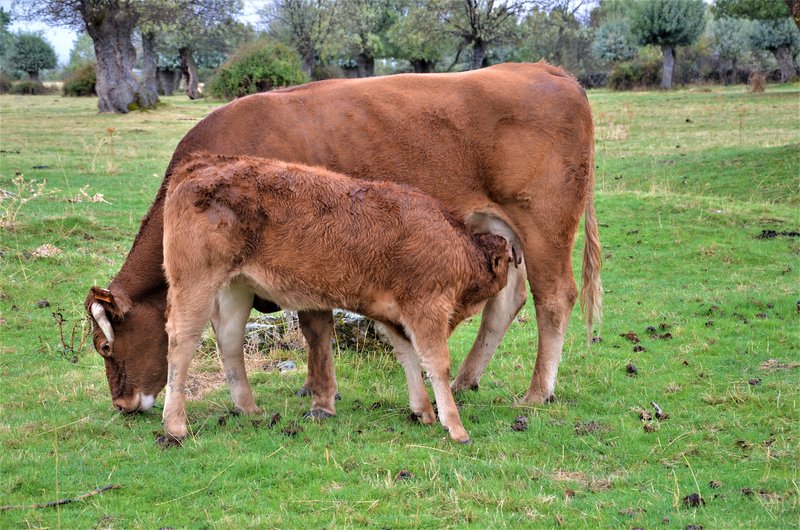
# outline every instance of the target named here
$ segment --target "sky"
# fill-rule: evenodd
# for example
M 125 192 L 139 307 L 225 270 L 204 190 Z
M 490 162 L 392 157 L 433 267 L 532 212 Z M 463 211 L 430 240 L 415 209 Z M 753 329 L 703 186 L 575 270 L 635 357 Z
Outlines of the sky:
M 48 26 L 40 22 L 32 22 L 13 20 L 10 26 L 11 32 L 24 31 L 22 32 L 42 31 L 45 39 L 48 40 L 56 52 L 59 64 L 62 66 L 68 62 L 70 52 L 77 37 L 78 33 L 74 30 L 69 28 Z M 244 11 L 241 20 L 255 23 L 257 19 L 256 15 L 257 11 L 270 2 L 270 0 L 244 0 Z M 0 7 L 3 7 L 7 11 L 11 9 L 12 0 L 0 0 Z M 40 0 L 18 0 L 18 4 L 24 4 L 28 2 L 35 2 Z

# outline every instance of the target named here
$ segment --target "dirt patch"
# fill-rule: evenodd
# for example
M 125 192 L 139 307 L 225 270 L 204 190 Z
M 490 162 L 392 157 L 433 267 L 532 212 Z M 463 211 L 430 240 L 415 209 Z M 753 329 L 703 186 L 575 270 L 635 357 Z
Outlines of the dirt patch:
M 778 237 L 782 237 L 793 238 L 800 237 L 800 232 L 796 231 L 778 231 L 767 229 L 763 231 L 755 238 L 765 240 L 774 239 Z
M 551 479 L 556 481 L 563 482 L 569 481 L 578 483 L 580 485 L 587 488 L 593 492 L 609 490 L 611 487 L 611 481 L 614 477 L 613 475 L 608 477 L 600 478 L 589 476 L 582 472 L 578 471 L 573 471 L 557 470 L 550 475 Z
M 770 372 L 774 371 L 783 370 L 791 370 L 800 367 L 800 362 L 783 362 L 776 359 L 770 359 L 760 364 L 759 368 L 764 371 Z
M 584 436 L 590 434 L 600 433 L 606 431 L 607 427 L 600 423 L 593 420 L 583 422 L 578 420 L 575 424 L 575 431 L 576 435 L 580 436 Z

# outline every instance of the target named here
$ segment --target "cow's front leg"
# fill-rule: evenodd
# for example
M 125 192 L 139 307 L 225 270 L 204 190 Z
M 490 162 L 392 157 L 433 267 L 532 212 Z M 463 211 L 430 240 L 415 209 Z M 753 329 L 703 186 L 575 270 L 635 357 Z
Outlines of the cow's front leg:
M 312 405 L 308 416 L 319 419 L 335 415 L 335 401 L 337 394 L 337 388 L 331 343 L 334 323 L 331 311 L 299 311 L 298 316 L 301 330 L 309 346 L 308 363 L 308 374 L 304 387 L 312 396 Z
M 244 360 L 244 335 L 245 327 L 253 302 L 253 292 L 245 286 L 234 284 L 218 292 L 211 320 L 216 336 L 225 375 L 230 387 L 231 396 L 236 409 L 246 414 L 260 414 L 261 410 L 256 405 L 246 371 Z
M 515 267 L 510 266 L 506 286 L 496 295 L 488 300 L 483 310 L 479 332 L 468 355 L 462 364 L 451 386 L 453 393 L 469 389 L 477 389 L 482 375 L 513 320 L 518 312 L 524 305 L 527 297 L 526 288 L 526 271 L 524 261 Z

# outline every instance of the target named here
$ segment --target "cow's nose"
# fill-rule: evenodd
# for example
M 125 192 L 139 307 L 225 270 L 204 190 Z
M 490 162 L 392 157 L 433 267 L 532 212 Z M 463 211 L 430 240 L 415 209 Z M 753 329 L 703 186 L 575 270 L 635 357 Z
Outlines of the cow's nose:
M 128 397 L 124 397 L 113 399 L 112 402 L 115 408 L 120 411 L 126 413 L 132 413 L 138 411 L 139 407 L 139 396 L 138 392 L 133 395 Z

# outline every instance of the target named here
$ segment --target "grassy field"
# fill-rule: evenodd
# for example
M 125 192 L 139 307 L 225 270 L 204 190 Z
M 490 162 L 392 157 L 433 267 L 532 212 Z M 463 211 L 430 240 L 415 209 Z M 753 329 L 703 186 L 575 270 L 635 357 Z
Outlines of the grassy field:
M 800 281 L 800 214 L 800 86 L 793 84 L 753 96 L 740 87 L 633 93 L 590 92 L 597 128 L 597 207 L 604 247 L 605 318 L 601 341 L 587 353 L 579 311 L 573 314 L 553 405 L 529 408 L 512 406 L 527 388 L 534 361 L 537 328 L 530 299 L 490 364 L 479 391 L 457 396 L 473 445 L 453 445 L 439 426 L 428 427 L 409 422 L 403 371 L 388 352 L 334 348 L 341 394 L 337 417 L 320 424 L 302 420 L 308 401 L 292 396 L 305 377 L 305 351 L 272 349 L 253 361 L 252 382 L 264 418 L 231 417 L 227 387 L 211 388 L 201 400 L 188 402 L 192 436 L 181 449 L 161 450 L 154 445 L 162 410 L 127 417 L 112 410 L 101 358 L 81 340 L 85 326 L 82 304 L 90 285 L 106 285 L 122 263 L 175 145 L 187 130 L 219 103 L 170 98 L 157 111 L 119 116 L 97 115 L 94 99 L 0 96 L 0 189 L 15 192 L 0 198 L 0 505 L 28 505 L 77 496 L 110 483 L 121 486 L 64 506 L 0 510 L 1 528 L 312 527 L 542 527 L 785 528 L 800 525 Z M 450 342 L 456 368 L 477 332 L 478 318 L 460 327 Z M 218 366 L 208 355 L 195 368 L 213 380 Z M 282 359 L 295 361 L 298 369 L 284 373 L 269 368 Z M 527 430 L 511 429 L 517 415 L 528 417 Z M 656 402 L 669 417 L 657 419 L 651 402 Z M 26 182 L 21 194 L 13 182 L 18 172 Z

